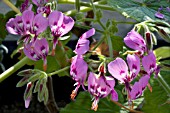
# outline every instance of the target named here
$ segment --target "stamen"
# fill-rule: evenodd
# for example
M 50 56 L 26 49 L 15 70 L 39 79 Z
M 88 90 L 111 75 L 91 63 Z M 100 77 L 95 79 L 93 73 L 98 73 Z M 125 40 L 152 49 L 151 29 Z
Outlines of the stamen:
M 147 85 L 150 91 L 151 92 L 152 92 L 152 88 L 150 84 L 148 83 Z
M 92 105 L 91 109 L 95 111 L 97 111 L 98 107 L 98 104 L 99 100 L 97 99 L 95 99 L 92 104 Z
M 70 94 L 71 100 L 74 100 L 77 94 L 78 93 L 74 90 L 73 89 L 71 96 Z

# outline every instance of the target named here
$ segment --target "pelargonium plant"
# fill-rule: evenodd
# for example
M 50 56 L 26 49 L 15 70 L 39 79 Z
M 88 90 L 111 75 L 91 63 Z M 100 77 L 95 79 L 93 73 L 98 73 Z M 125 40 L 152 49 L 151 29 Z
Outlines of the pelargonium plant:
M 29 0 L 17 1 L 17 7 L 7 0 L 1 0 L 17 13 L 6 21 L 5 29 L 9 34 L 18 35 L 21 37 L 17 40 L 18 49 L 12 54 L 20 53 L 20 61 L 16 64 L 2 73 L 0 76 L 0 82 L 4 81 L 8 77 L 18 70 L 19 70 L 18 75 L 23 78 L 15 85 L 18 87 L 26 86 L 25 92 L 24 94 L 25 108 L 29 108 L 34 94 L 37 93 L 38 101 L 43 102 L 49 113 L 67 113 L 80 112 L 85 113 L 98 112 L 102 113 L 109 112 L 115 113 L 118 112 L 163 113 L 169 113 L 170 83 L 168 74 L 170 69 L 169 59 L 170 57 L 170 47 L 160 47 L 159 41 L 165 40 L 169 45 L 170 41 L 170 4 L 169 0 L 146 0 L 142 1 L 128 0 L 90 0 L 86 2 L 79 0 Z M 60 109 L 56 103 L 53 90 L 58 90 L 52 85 L 52 80 L 53 76 L 66 76 L 73 80 L 75 89 L 74 88 L 70 94 L 70 103 L 69 103 L 61 108 Z M 124 16 L 132 18 L 132 22 L 124 21 L 120 21 L 116 19 L 108 18 L 103 21 L 104 14 L 103 13 L 104 10 L 109 10 L 112 15 L 116 14 L 113 12 L 119 12 Z M 130 30 L 125 33 L 118 36 L 117 32 L 121 29 L 117 26 L 120 24 L 130 24 L 131 26 Z M 75 4 L 75 9 L 63 12 L 57 8 L 62 4 Z M 27 64 L 31 65 L 29 69 L 21 70 L 19 69 Z M 76 43 L 75 45 L 73 38 L 77 37 Z M 63 10 L 66 6 L 62 6 Z

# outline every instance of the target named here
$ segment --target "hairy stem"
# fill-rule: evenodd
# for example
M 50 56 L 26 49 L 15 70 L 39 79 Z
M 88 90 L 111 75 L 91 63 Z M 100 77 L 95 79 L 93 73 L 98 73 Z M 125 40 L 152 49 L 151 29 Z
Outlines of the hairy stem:
M 157 80 L 161 85 L 167 93 L 170 98 L 170 87 L 169 86 L 164 79 L 159 73 L 158 76 Z
M 93 47 L 92 51 L 93 51 L 104 41 L 105 37 L 102 37 L 98 43 Z
M 93 27 L 83 25 L 77 24 L 73 25 L 80 28 L 87 29 L 88 30 L 92 28 Z M 95 28 L 96 31 L 101 33 L 105 33 L 103 31 Z
M 20 10 L 8 0 L 1 0 L 7 5 L 18 14 L 20 13 Z
M 103 1 L 95 2 L 92 4 L 97 8 L 104 9 L 102 10 L 107 10 L 116 11 L 111 7 L 106 5 L 102 5 L 107 3 L 106 0 L 101 0 Z M 58 3 L 61 4 L 75 4 L 75 0 L 58 0 Z M 91 7 L 91 3 L 85 2 L 80 2 L 79 4 L 82 6 Z
M 131 112 L 136 113 L 143 113 L 143 112 L 131 109 L 128 108 L 124 106 L 120 103 L 112 100 L 112 102 L 121 107 Z
M 54 94 L 53 87 L 52 77 L 48 77 L 47 87 L 48 89 L 49 96 L 47 104 L 45 105 L 49 113 L 59 113 L 59 108 L 56 103 L 55 100 Z
M 68 67 L 65 67 L 61 69 L 54 72 L 48 74 L 48 76 L 50 76 L 60 73 L 69 69 L 70 67 L 71 66 L 66 66 Z
M 0 83 L 4 80 L 15 72 L 29 62 L 31 60 L 27 57 L 24 57 L 23 59 L 18 62 L 13 66 L 8 69 L 0 75 Z

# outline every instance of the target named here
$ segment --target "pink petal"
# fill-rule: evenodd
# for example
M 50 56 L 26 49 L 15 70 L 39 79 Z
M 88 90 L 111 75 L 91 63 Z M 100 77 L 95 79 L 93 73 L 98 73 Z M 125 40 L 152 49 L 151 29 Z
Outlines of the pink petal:
M 44 17 L 43 17 L 41 13 L 40 13 L 36 15 L 33 21 L 33 31 L 37 36 L 40 32 L 41 33 L 46 30 L 46 29 L 48 26 L 48 20 Z
M 76 48 L 74 51 L 76 54 L 81 55 L 86 53 L 89 49 L 89 47 L 90 41 L 85 39 L 79 39 L 77 43 Z
M 87 84 L 88 82 L 88 91 L 93 95 L 95 93 L 96 87 L 94 86 L 98 83 L 95 81 L 97 81 L 96 77 L 94 73 L 90 72 L 89 76 L 88 77 Z
M 153 72 L 154 72 L 157 66 L 156 65 L 156 58 L 153 52 L 149 52 L 148 55 L 144 56 L 142 59 L 142 64 L 145 70 L 149 75 Z
M 132 55 L 128 54 L 127 58 L 127 62 L 131 73 L 130 72 L 131 76 L 131 80 L 133 80 L 138 74 L 140 70 L 140 58 L 136 55 Z
M 132 90 L 130 92 L 130 99 L 134 100 L 140 96 L 141 92 L 141 88 L 139 82 L 134 82 L 136 83 L 132 86 Z
M 72 64 L 71 65 L 70 74 L 73 78 L 75 81 L 79 81 L 80 83 L 84 83 L 85 78 L 86 79 L 88 67 L 87 63 L 84 61 L 82 56 L 80 55 L 76 55 L 73 60 Z
M 95 29 L 93 28 L 89 30 L 83 34 L 80 38 L 81 39 L 86 39 L 94 35 L 95 33 Z
M 149 81 L 150 77 L 151 76 L 145 75 L 144 76 L 140 78 L 139 82 L 141 90 L 141 96 L 144 89 L 145 89 Z
M 26 45 L 25 46 L 23 50 L 25 55 L 29 58 L 35 61 L 39 60 L 40 58 L 40 56 L 38 52 L 36 51 L 35 50 L 35 49 L 32 45 L 32 43 L 30 43 Z
M 15 20 L 16 19 L 12 18 L 7 22 L 6 27 L 7 31 L 12 34 L 17 35 L 18 35 L 18 31 L 16 26 L 15 25 Z
M 24 26 L 25 28 L 23 21 L 22 20 L 22 16 L 16 16 L 15 19 L 15 25 L 20 35 L 25 35 L 25 31 Z
M 156 12 L 155 15 L 155 17 L 162 19 L 164 19 L 164 15 L 162 13 L 158 12 Z
M 115 81 L 113 77 L 111 77 L 105 76 L 107 84 L 111 87 L 109 88 L 112 88 L 113 89 L 115 85 Z
M 62 25 L 60 28 L 61 34 L 62 32 L 61 36 L 65 35 L 67 33 L 72 29 L 74 25 L 74 21 L 71 17 L 67 16 L 64 15 L 64 17 Z
M 126 63 L 123 59 L 119 58 L 116 58 L 116 59 L 108 64 L 108 70 L 111 75 L 122 82 L 123 83 L 124 82 L 124 78 L 127 76 L 128 72 L 128 68 Z
M 47 42 L 46 38 L 41 38 L 43 39 L 37 39 L 34 44 L 34 48 L 36 48 L 36 52 L 37 51 L 41 54 L 45 56 L 49 55 L 48 54 L 49 48 L 48 42 Z
M 62 25 L 64 17 L 63 13 L 58 11 L 52 11 L 54 12 L 50 13 L 49 17 L 48 15 L 49 25 L 51 29 L 51 31 L 57 31 L 60 26 Z
M 29 30 L 29 32 L 32 26 L 32 24 L 34 17 L 34 12 L 30 10 L 27 10 L 23 12 L 22 16 L 22 20 L 24 24 L 25 28 L 25 30 Z
M 111 93 L 111 99 L 114 101 L 118 101 L 118 96 L 117 92 L 113 89 Z
M 25 101 L 25 108 L 28 108 L 30 104 L 31 98 L 32 97 L 28 97 Z
M 132 49 L 142 51 L 146 51 L 146 45 L 145 41 L 141 35 L 135 31 L 132 30 L 132 31 L 128 33 L 126 37 L 124 39 L 125 44 Z

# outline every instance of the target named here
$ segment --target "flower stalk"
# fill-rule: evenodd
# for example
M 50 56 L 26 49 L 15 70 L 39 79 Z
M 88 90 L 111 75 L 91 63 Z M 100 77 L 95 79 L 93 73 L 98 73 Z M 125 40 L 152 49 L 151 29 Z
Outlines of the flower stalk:
M 161 85 L 167 93 L 170 98 L 170 87 L 169 86 L 164 79 L 159 73 L 158 76 L 157 80 Z
M 4 80 L 15 72 L 29 62 L 30 62 L 30 59 L 27 57 L 25 57 L 13 66 L 8 69 L 0 75 L 0 83 Z
M 8 0 L 1 0 L 7 5 L 18 14 L 20 13 L 19 9 Z
M 61 69 L 48 74 L 48 76 L 50 76 L 60 73 L 69 69 L 70 67 L 71 66 L 66 66 L 68 67 L 65 67 Z

